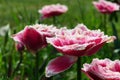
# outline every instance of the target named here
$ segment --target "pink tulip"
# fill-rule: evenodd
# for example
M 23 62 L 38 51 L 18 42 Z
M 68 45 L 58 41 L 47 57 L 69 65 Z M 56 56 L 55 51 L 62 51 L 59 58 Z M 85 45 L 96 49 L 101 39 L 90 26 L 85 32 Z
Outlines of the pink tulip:
M 60 32 L 57 32 L 55 37 L 49 38 L 47 38 L 47 42 L 51 44 L 59 51 L 63 54 L 67 55 L 76 56 L 86 56 L 91 55 L 97 52 L 106 42 L 110 42 L 114 40 L 115 38 L 116 37 L 112 36 L 109 37 L 99 30 L 91 30 L 87 29 L 87 27 L 86 26 L 82 24 L 78 24 L 74 29 L 70 30 L 64 29 L 58 31 Z
M 108 59 L 101 60 L 97 59 L 93 59 L 92 63 L 90 64 L 85 63 L 83 66 L 82 71 L 92 80 L 120 80 L 120 61 L 118 60 L 112 61 Z
M 40 49 L 46 46 L 47 45 L 46 38 L 46 37 L 50 37 L 54 36 L 55 29 L 56 31 L 57 29 L 56 28 L 51 25 L 51 26 L 44 25 L 40 24 L 41 25 L 35 24 L 37 25 L 30 26 L 26 26 L 25 29 L 16 34 L 15 34 L 11 37 L 17 42 L 22 44 L 30 51 L 34 53 L 35 53 Z
M 99 2 L 94 1 L 93 3 L 94 5 L 98 11 L 104 14 L 109 14 L 115 11 L 118 11 L 120 8 L 120 6 L 118 4 L 110 2 L 111 1 L 101 0 L 97 1 Z
M 39 13 L 42 14 L 42 18 L 47 18 L 60 15 L 64 13 L 68 10 L 67 6 L 58 4 L 51 4 L 53 5 L 48 5 L 44 6 L 40 11 L 39 9 Z
M 68 67 L 74 64 L 72 63 L 75 63 L 77 61 L 77 57 L 84 56 L 88 56 L 94 54 L 106 43 L 113 41 L 115 38 L 116 37 L 112 36 L 109 37 L 99 30 L 89 30 L 86 26 L 82 24 L 78 24 L 74 29 L 67 29 L 63 28 L 56 32 L 56 36 L 49 38 L 47 38 L 47 42 L 54 46 L 54 47 L 64 55 L 63 58 L 65 58 L 64 56 L 68 55 L 72 57 L 71 58 L 67 58 L 67 60 L 65 59 L 61 59 L 59 62 L 58 59 L 59 57 L 50 61 L 50 62 L 47 67 L 46 68 L 46 76 L 50 75 L 49 76 L 49 77 L 64 71 L 65 70 L 71 67 Z M 54 63 L 54 65 L 54 67 L 50 68 L 48 67 L 53 66 L 53 64 L 50 64 L 50 63 Z M 62 67 L 66 67 L 61 69 L 60 65 L 62 65 Z M 71 63 L 69 62 L 72 61 Z M 60 64 L 63 63 L 65 64 Z M 55 64 L 54 62 L 56 62 Z M 60 71 L 57 71 L 58 70 Z

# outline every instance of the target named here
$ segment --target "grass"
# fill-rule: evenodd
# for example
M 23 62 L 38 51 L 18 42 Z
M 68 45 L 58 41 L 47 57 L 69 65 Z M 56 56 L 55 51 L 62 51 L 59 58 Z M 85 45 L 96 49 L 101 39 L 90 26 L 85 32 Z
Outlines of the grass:
M 27 25 L 32 25 L 38 22 L 40 15 L 38 12 L 38 10 L 42 8 L 42 6 L 49 4 L 54 4 L 59 3 L 67 5 L 69 9 L 68 12 L 62 15 L 57 17 L 57 26 L 63 27 L 61 26 L 67 26 L 68 28 L 72 28 L 78 24 L 79 23 L 83 23 L 91 29 L 96 29 L 100 28 L 103 30 L 101 27 L 102 14 L 99 13 L 94 7 L 92 3 L 93 0 L 86 0 L 88 1 L 82 0 L 38 0 L 0 0 L 0 26 L 7 25 L 5 24 L 10 24 L 10 28 L 11 30 L 10 34 L 6 34 L 6 36 L 0 36 L 0 46 L 1 44 L 0 51 L 0 71 L 1 69 L 0 78 L 2 80 L 13 80 L 13 78 L 18 77 L 19 77 L 23 80 L 23 78 L 25 78 L 29 80 L 34 80 L 34 74 L 33 70 L 35 65 L 34 62 L 35 56 L 26 51 L 23 55 L 23 62 L 19 69 L 15 74 L 14 76 L 8 78 L 7 76 L 12 74 L 7 72 L 9 71 L 7 70 L 11 70 L 8 72 L 12 72 L 15 68 L 18 62 L 19 62 L 20 54 L 15 50 L 14 41 L 10 38 L 11 34 L 15 33 L 21 30 Z M 88 62 L 90 63 L 93 58 L 104 58 L 119 59 L 119 53 L 113 54 L 114 47 L 113 44 L 109 44 L 109 48 L 106 46 L 105 46 L 96 54 L 92 56 L 86 57 L 82 57 L 82 64 L 86 62 Z M 42 50 L 41 49 L 40 59 L 39 63 L 41 68 L 39 72 L 41 76 L 39 77 L 42 77 L 42 72 L 44 72 L 44 66 L 42 67 L 42 65 L 45 65 L 47 64 L 49 60 L 55 57 L 55 56 L 50 57 L 52 58 L 47 58 L 48 55 L 51 51 L 51 46 L 48 46 L 48 47 Z M 63 80 L 75 80 L 76 78 L 76 66 L 75 64 L 72 68 L 54 77 L 54 80 Z M 107 22 L 108 24 L 107 25 L 108 33 L 106 34 L 112 35 L 112 32 L 111 25 L 108 20 Z M 46 20 L 41 23 L 48 24 L 53 24 L 52 19 L 46 19 Z M 120 27 L 119 29 L 120 22 L 115 23 L 114 21 L 116 27 L 120 35 Z M 88 80 L 84 74 L 82 74 L 83 80 Z M 118 17 L 120 20 L 120 15 L 118 12 Z M 57 54 L 57 56 L 59 55 L 61 54 Z M 69 75 L 74 75 L 72 76 Z

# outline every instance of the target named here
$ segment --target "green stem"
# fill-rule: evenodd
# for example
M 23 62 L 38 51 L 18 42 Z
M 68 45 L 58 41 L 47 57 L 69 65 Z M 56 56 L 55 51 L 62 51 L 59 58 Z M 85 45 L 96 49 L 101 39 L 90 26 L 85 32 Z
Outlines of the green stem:
M 14 73 L 18 71 L 23 60 L 23 54 L 24 53 L 20 52 L 20 58 L 19 62 L 13 72 L 13 76 L 14 75 L 16 74 Z
M 113 35 L 116 36 L 117 39 L 114 41 L 115 49 L 119 48 L 120 47 L 119 44 L 119 39 L 117 30 L 115 24 L 111 21 L 112 28 L 113 32 Z
M 56 16 L 53 16 L 53 24 L 56 25 L 57 23 Z
M 45 59 L 44 60 L 39 68 L 39 70 L 41 78 L 39 79 L 45 80 L 53 80 L 54 79 L 53 76 L 49 78 L 45 77 L 46 76 L 42 73 L 44 73 L 44 69 L 47 63 L 47 61 L 53 57 L 53 55 L 50 54 L 54 54 L 54 57 L 57 56 L 55 54 L 57 54 L 57 51 L 53 46 L 52 49 L 50 48 L 51 51 L 50 52 L 48 55 L 49 56 Z M 46 79 L 44 79 L 44 78 L 45 78 Z
M 81 57 L 78 57 L 77 64 L 77 80 L 82 80 L 81 71 Z
M 9 58 L 8 65 L 8 76 L 10 79 L 12 72 L 12 55 L 10 54 L 8 58 Z
M 39 80 L 39 53 L 37 51 L 35 59 L 35 80 Z
M 105 35 L 107 32 L 107 15 L 105 13 L 103 16 L 103 24 Z
M 6 46 L 8 43 L 8 32 L 6 32 L 5 36 L 3 42 L 4 40 L 2 50 L 2 56 L 3 54 L 2 60 L 4 64 L 3 64 L 5 72 L 6 75 L 8 73 L 9 74 L 7 71 L 7 65 L 5 64 L 7 64 L 6 51 Z M 11 61 L 9 61 L 8 64 L 8 66 L 11 66 L 9 63 L 11 63 Z M 8 70 L 9 70 L 9 69 L 8 68 Z
M 78 8 L 80 13 L 80 17 L 82 20 L 83 23 L 85 18 L 84 16 L 85 12 L 84 14 L 84 10 L 83 6 L 80 5 L 85 3 L 83 2 L 85 1 L 77 0 L 79 8 Z
M 38 24 L 41 24 L 43 21 L 43 19 L 41 15 L 40 18 L 38 20 Z

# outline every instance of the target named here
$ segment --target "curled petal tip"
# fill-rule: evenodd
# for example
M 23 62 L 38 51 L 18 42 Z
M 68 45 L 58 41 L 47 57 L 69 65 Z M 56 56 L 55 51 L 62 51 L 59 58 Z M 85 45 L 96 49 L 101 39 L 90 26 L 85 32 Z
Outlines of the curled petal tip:
M 45 73 L 45 76 L 49 78 L 50 77 L 56 74 L 53 74 L 53 72 L 49 72 L 49 71 Z
M 112 36 L 108 38 L 107 43 L 113 42 L 116 38 L 115 36 Z

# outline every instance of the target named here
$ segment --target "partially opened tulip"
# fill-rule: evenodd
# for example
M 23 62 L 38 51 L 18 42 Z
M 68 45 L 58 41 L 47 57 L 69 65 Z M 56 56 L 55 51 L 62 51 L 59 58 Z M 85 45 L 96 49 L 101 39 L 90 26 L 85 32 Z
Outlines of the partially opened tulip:
M 71 65 L 76 62 L 78 57 L 85 56 L 89 56 L 94 54 L 106 43 L 108 43 L 114 41 L 115 37 L 113 36 L 108 37 L 107 35 L 103 35 L 105 34 L 99 30 L 92 30 L 88 29 L 85 25 L 81 24 L 79 24 L 73 29 L 60 29 L 60 30 L 56 32 L 56 36 L 55 37 L 47 38 L 47 42 L 54 46 L 57 50 L 63 54 L 62 58 L 62 59 L 61 60 L 59 57 L 52 60 L 50 62 L 46 68 L 46 76 L 49 77 L 64 71 L 69 68 L 70 68 Z M 61 69 L 61 65 L 62 67 L 66 67 Z M 71 56 L 72 57 L 69 57 L 67 56 Z M 63 59 L 64 58 L 65 58 L 67 59 Z M 67 58 L 66 57 L 66 56 L 68 57 Z M 59 62 L 58 60 L 59 59 Z M 65 64 L 62 64 L 63 63 Z
M 120 6 L 117 4 L 109 1 L 103 0 L 99 0 L 98 2 L 96 1 L 93 2 L 94 5 L 98 11 L 104 14 L 109 14 L 115 11 L 118 11 L 120 8 Z
M 93 59 L 92 63 L 90 64 L 85 63 L 83 66 L 82 71 L 92 80 L 120 80 L 120 61 L 118 60 L 112 61 L 109 59 L 105 59 L 101 60 L 103 59 L 100 60 L 96 58 L 97 59 Z
M 50 37 L 54 36 L 54 34 L 56 30 L 57 29 L 53 26 L 52 25 L 50 26 L 39 24 L 41 25 L 37 24 L 36 25 L 30 26 L 26 26 L 24 30 L 21 31 L 16 34 L 15 34 L 11 37 L 17 42 L 22 44 L 30 51 L 34 53 L 35 53 L 40 49 L 46 46 L 47 45 L 46 38 L 46 37 Z
M 64 13 L 68 10 L 67 6 L 59 4 L 53 4 L 51 5 L 42 6 L 44 7 L 42 9 L 38 11 L 41 15 L 42 13 L 42 18 L 49 18 L 54 16 L 58 16 Z
M 39 56 L 38 52 L 40 49 L 46 47 L 44 46 L 48 46 L 47 45 L 46 37 L 53 37 L 56 31 L 57 31 L 56 27 L 52 26 L 53 25 L 49 26 L 41 24 L 39 24 L 41 25 L 37 24 L 32 26 L 30 25 L 31 26 L 27 26 L 24 28 L 25 29 L 21 31 L 16 34 L 15 34 L 11 37 L 18 43 L 17 46 L 18 51 L 22 51 L 20 50 L 23 49 L 24 46 L 30 51 L 35 54 L 35 72 L 34 70 L 35 74 L 35 80 L 39 80 L 39 71 L 38 73 L 39 69 Z M 21 60 L 20 63 L 22 62 Z M 18 65 L 19 67 L 19 64 Z

